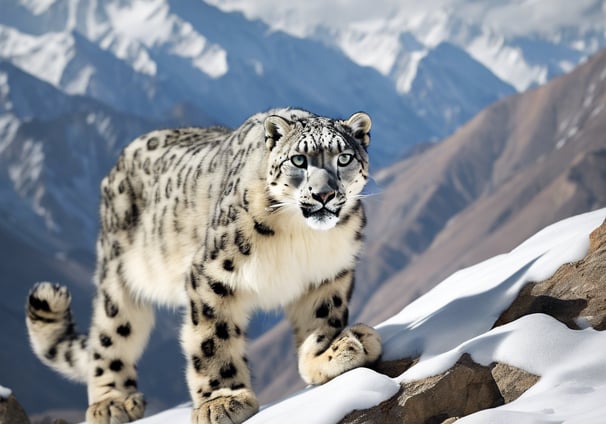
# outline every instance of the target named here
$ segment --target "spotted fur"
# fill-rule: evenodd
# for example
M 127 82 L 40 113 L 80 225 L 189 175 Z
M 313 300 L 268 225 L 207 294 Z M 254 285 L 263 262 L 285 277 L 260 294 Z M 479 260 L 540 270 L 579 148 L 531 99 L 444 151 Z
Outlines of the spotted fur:
M 358 112 L 346 120 L 334 120 L 295 109 L 282 109 L 252 116 L 233 132 L 223 128 L 193 128 L 157 131 L 144 135 L 128 145 L 101 186 L 101 229 L 97 244 L 97 267 L 95 277 L 98 288 L 89 335 L 77 335 L 72 322 L 68 289 L 48 283 L 37 284 L 30 294 L 27 306 L 27 322 L 32 348 L 45 363 L 76 380 L 87 382 L 89 400 L 88 423 L 128 422 L 143 416 L 144 398 L 138 391 L 136 365 L 153 325 L 152 303 L 185 306 L 181 343 L 187 362 L 186 378 L 193 402 L 192 423 L 240 423 L 258 410 L 246 358 L 245 332 L 251 312 L 256 308 L 271 309 L 283 306 L 294 328 L 301 376 L 309 384 L 321 384 L 348 370 L 377 360 L 382 350 L 378 334 L 362 323 L 348 328 L 348 305 L 353 287 L 355 259 L 360 250 L 365 217 L 359 194 L 367 181 L 370 117 Z

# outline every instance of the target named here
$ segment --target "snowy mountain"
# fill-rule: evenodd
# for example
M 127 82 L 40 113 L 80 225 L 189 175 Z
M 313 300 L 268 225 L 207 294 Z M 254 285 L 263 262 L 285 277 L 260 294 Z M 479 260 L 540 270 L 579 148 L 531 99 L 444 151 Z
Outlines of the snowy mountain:
M 154 127 L 142 118 L 117 113 L 99 102 L 85 97 L 69 96 L 50 85 L 33 77 L 8 63 L 0 63 L 0 79 L 4 81 L 2 93 L 3 113 L 0 117 L 2 136 L 0 147 L 0 189 L 5 193 L 0 210 L 4 218 L 21 229 L 19 233 L 24 237 L 32 237 L 38 244 L 44 240 L 49 241 L 48 235 L 58 240 L 59 246 L 68 246 L 72 249 L 91 249 L 97 226 L 96 222 L 99 182 L 112 165 L 124 141 Z
M 516 399 L 496 408 L 483 410 L 459 419 L 459 423 L 511 423 L 544 424 L 554 422 L 602 423 L 606 407 L 603 402 L 606 391 L 606 370 L 602 353 L 606 347 L 606 334 L 587 325 L 577 329 L 569 328 L 552 316 L 541 314 L 530 314 L 503 325 L 494 324 L 526 284 L 547 279 L 563 264 L 581 260 L 589 249 L 589 234 L 603 223 L 606 217 L 606 208 L 567 219 L 545 228 L 513 250 L 452 274 L 432 290 L 377 327 L 383 338 L 385 362 L 410 357 L 419 358 L 417 363 L 393 377 L 363 368 L 352 370 L 321 386 L 309 388 L 265 407 L 246 423 L 337 423 L 353 410 L 365 410 L 390 399 L 400 391 L 400 386 L 440 374 L 452 367 L 462 355 L 469 354 L 473 361 L 486 366 L 497 363 L 511 366 L 541 377 L 532 387 Z M 191 406 L 184 405 L 139 421 L 145 424 L 190 422 Z M 595 247 L 603 257 L 606 240 L 603 233 Z M 345 422 L 377 422 L 370 420 L 345 418 Z M 582 315 L 577 321 L 584 322 Z
M 198 112 L 193 124 L 219 123 L 234 127 L 254 113 L 272 107 L 294 105 L 332 116 L 349 116 L 353 110 L 365 110 L 374 117 L 376 136 L 389 142 L 377 143 L 374 156 L 378 164 L 387 163 L 407 150 L 414 143 L 431 137 L 432 131 L 393 88 L 392 82 L 373 69 L 357 65 L 336 49 L 313 40 L 302 40 L 280 32 L 273 32 L 263 23 L 246 19 L 239 13 L 226 13 L 200 1 L 130 0 L 125 2 L 84 0 L 65 2 L 3 0 L 0 21 L 0 58 L 70 94 L 89 96 L 117 110 L 147 118 L 162 119 L 178 104 L 192 105 Z
M 370 222 L 367 246 L 369 260 L 363 257 L 359 277 L 367 282 L 367 287 L 377 287 L 371 282 L 381 281 L 379 290 L 372 292 L 373 298 L 365 298 L 363 319 L 386 318 L 452 272 L 510 248 L 541 228 L 564 217 L 603 207 L 606 203 L 606 143 L 603 136 L 606 132 L 606 50 L 602 50 L 571 72 L 535 89 L 500 101 L 487 108 L 452 135 L 432 148 L 383 170 L 376 175 L 377 182 L 383 189 L 380 200 L 368 202 Z
M 382 0 L 369 3 L 361 0 L 349 2 L 345 8 L 339 3 L 327 3 L 320 0 L 295 3 L 280 3 L 269 0 L 250 2 L 243 0 L 210 0 L 224 10 L 237 10 L 252 18 L 261 19 L 273 28 L 304 38 L 313 38 L 338 47 L 357 63 L 373 67 L 394 80 L 400 92 L 410 92 L 421 61 L 434 48 L 445 41 L 458 46 L 489 69 L 502 80 L 521 91 L 533 86 L 542 84 L 557 75 L 568 72 L 582 60 L 606 45 L 606 2 L 602 0 L 587 0 L 572 2 L 565 0 L 541 1 L 508 0 L 495 3 L 464 0 L 432 0 L 421 2 L 410 0 Z

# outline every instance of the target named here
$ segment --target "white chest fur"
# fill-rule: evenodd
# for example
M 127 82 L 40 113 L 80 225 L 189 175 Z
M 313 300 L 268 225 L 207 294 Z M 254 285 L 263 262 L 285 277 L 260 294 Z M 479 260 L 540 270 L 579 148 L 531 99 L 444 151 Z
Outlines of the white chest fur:
M 323 281 L 334 276 L 345 269 L 349 269 L 353 266 L 358 248 L 357 243 L 353 243 L 351 233 L 338 227 L 327 231 L 312 230 L 306 224 L 279 231 L 274 235 L 265 239 L 259 236 L 253 252 L 236 273 L 232 284 L 239 289 L 247 292 L 255 306 L 268 309 L 286 305 L 301 295 L 307 288 L 318 285 Z

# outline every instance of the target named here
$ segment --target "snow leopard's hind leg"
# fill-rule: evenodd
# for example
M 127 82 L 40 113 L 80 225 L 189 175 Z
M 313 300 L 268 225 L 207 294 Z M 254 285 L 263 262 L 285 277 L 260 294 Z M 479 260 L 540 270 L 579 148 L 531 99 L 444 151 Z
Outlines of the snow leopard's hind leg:
M 154 323 L 153 307 L 135 298 L 124 274 L 121 252 L 116 238 L 111 243 L 103 238 L 100 242 L 102 246 L 114 246 L 110 249 L 103 248 L 97 271 L 98 286 L 96 297 L 93 304 L 93 312 L 89 340 L 89 352 L 88 391 L 89 405 L 86 414 L 88 424 L 122 423 L 133 421 L 143 417 L 145 405 L 143 395 L 138 391 L 136 363 L 142 354 Z
M 299 372 L 304 381 L 309 384 L 321 384 L 353 368 L 372 364 L 378 360 L 382 351 L 380 336 L 374 329 L 364 324 L 358 324 L 348 327 L 348 305 L 353 287 L 353 270 L 346 270 L 318 287 L 309 291 L 301 298 L 285 309 L 294 328 L 299 360 L 298 359 Z
M 70 309 L 71 297 L 67 288 L 59 285 L 45 282 L 36 284 L 29 294 L 26 306 L 26 323 L 32 349 L 42 362 L 70 379 L 81 382 L 86 382 L 88 370 L 88 364 L 87 335 L 77 334 L 73 323 Z

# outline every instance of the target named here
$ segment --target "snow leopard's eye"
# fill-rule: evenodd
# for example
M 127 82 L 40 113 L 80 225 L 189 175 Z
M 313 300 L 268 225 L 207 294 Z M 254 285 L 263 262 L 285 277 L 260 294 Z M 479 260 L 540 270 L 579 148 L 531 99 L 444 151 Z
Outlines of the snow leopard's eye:
M 348 153 L 343 153 L 338 156 L 337 162 L 339 166 L 346 166 L 351 163 L 354 157 L 352 154 Z
M 307 167 L 307 159 L 305 155 L 298 154 L 300 155 L 292 155 L 291 160 L 292 164 L 299 168 L 303 168 L 303 169 Z

